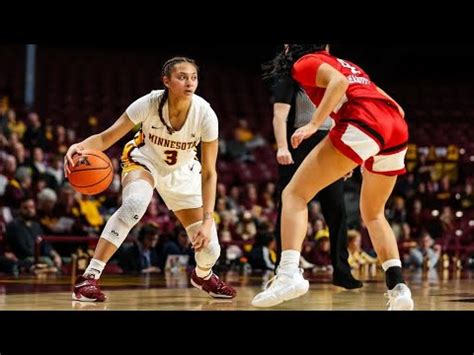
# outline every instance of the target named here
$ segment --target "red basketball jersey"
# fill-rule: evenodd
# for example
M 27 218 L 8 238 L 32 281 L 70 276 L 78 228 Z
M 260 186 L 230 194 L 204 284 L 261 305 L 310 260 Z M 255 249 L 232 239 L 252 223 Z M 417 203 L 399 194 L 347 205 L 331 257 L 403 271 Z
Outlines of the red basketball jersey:
M 316 106 L 319 106 L 326 89 L 322 88 L 316 86 L 316 75 L 321 64 L 327 63 L 340 72 L 349 80 L 349 86 L 342 100 L 334 110 L 336 114 L 342 105 L 358 98 L 367 98 L 387 100 L 389 99 L 376 89 L 376 85 L 372 82 L 367 74 L 358 66 L 348 61 L 337 58 L 331 55 L 326 50 L 314 53 L 305 55 L 298 60 L 294 65 L 292 71 L 292 76 L 303 88 Z

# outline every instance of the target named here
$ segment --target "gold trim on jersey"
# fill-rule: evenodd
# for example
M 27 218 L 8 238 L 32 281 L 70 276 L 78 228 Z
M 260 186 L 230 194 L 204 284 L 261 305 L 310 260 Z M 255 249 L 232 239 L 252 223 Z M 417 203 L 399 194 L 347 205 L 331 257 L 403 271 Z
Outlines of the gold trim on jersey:
M 125 145 L 121 156 L 122 176 L 134 170 L 138 170 L 143 169 L 149 172 L 150 171 L 146 166 L 135 161 L 131 158 L 131 154 L 133 150 L 141 147 L 145 145 L 145 139 L 142 129 L 136 133 L 136 134 L 133 140 Z
M 145 143 L 145 136 L 142 129 L 140 129 L 135 135 L 133 141 L 135 145 L 135 146 L 140 147 L 144 145 Z

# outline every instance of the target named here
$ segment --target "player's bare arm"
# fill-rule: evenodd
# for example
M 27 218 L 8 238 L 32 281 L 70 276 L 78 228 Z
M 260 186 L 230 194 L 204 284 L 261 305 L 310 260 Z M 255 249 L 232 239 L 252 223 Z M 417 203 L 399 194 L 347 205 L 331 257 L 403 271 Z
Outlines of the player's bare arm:
M 347 78 L 345 76 L 328 64 L 325 63 L 320 66 L 316 75 L 316 86 L 323 88 L 327 88 L 320 104 L 317 108 L 310 123 L 298 129 L 292 136 L 291 141 L 293 148 L 297 148 L 303 140 L 308 138 L 315 133 L 327 117 L 331 114 L 342 99 L 349 85 Z
M 68 165 L 73 166 L 72 156 L 84 149 L 92 149 L 102 151 L 106 150 L 124 136 L 134 127 L 134 123 L 130 119 L 126 113 L 123 113 L 111 127 L 102 132 L 89 137 L 83 141 L 70 146 L 66 154 L 64 164 L 64 169 L 66 176 L 70 173 Z

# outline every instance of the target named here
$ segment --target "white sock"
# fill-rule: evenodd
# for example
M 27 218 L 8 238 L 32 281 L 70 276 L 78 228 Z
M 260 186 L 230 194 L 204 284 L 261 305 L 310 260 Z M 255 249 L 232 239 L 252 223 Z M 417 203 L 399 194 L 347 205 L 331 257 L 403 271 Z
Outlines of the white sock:
M 88 275 L 92 275 L 95 279 L 99 279 L 103 270 L 105 269 L 106 263 L 100 260 L 92 258 L 88 266 L 83 275 L 84 276 Z
M 391 266 L 392 267 L 398 266 L 396 267 L 402 267 L 402 264 L 400 259 L 389 259 L 382 263 L 382 267 L 384 271 L 384 272 L 388 270 Z
M 300 252 L 296 250 L 284 250 L 281 255 L 281 259 L 280 263 L 279 268 L 282 271 L 293 272 L 297 272 L 299 267 L 300 257 Z
M 196 271 L 196 275 L 200 278 L 204 278 L 202 279 L 208 280 L 212 275 L 212 269 L 204 271 L 202 270 L 197 266 L 195 269 Z

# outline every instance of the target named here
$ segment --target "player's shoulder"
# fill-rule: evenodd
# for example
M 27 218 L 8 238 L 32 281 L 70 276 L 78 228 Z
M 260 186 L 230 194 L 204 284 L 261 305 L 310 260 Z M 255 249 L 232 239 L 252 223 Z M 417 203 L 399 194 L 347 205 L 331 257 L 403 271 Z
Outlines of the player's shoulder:
M 216 116 L 215 112 L 212 108 L 209 102 L 205 100 L 205 99 L 198 95 L 194 94 L 193 97 L 193 104 L 195 107 L 194 109 L 197 114 L 205 118 L 213 117 Z
M 193 103 L 197 106 L 201 108 L 206 108 L 204 109 L 210 108 L 210 103 L 202 97 L 196 94 L 194 94 L 193 97 Z
M 159 103 L 163 95 L 164 91 L 165 90 L 160 89 L 158 90 L 152 90 L 151 92 L 144 96 L 144 97 L 148 97 L 150 103 Z

